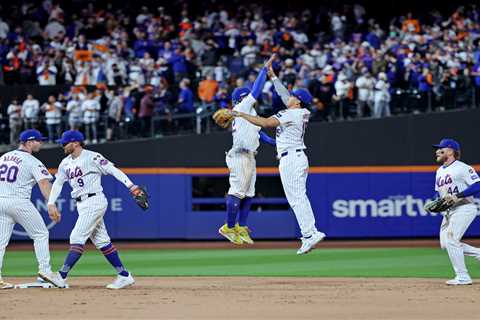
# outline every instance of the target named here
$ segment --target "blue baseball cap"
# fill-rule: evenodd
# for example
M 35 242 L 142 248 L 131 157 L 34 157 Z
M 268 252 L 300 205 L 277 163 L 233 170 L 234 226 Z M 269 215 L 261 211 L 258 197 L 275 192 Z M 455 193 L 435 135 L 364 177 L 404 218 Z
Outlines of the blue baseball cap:
M 67 144 L 70 142 L 83 142 L 84 140 L 84 136 L 80 131 L 74 130 L 69 130 L 64 132 L 63 133 L 61 139 L 57 140 L 57 142 L 63 145 Z
M 311 104 L 313 100 L 313 98 L 309 91 L 305 89 L 296 89 L 292 91 L 291 90 L 291 94 L 301 101 L 303 104 L 307 106 Z
M 42 135 L 38 130 L 34 129 L 28 129 L 20 133 L 19 139 L 21 142 L 34 141 L 44 141 L 48 139 Z
M 239 101 L 250 93 L 250 91 L 248 88 L 242 87 L 240 88 L 236 88 L 232 93 L 232 100 L 233 104 L 237 104 Z
M 437 149 L 446 148 L 450 148 L 456 151 L 460 151 L 460 144 L 456 141 L 454 139 L 446 138 L 444 139 L 442 139 L 439 144 L 432 145 L 433 147 Z

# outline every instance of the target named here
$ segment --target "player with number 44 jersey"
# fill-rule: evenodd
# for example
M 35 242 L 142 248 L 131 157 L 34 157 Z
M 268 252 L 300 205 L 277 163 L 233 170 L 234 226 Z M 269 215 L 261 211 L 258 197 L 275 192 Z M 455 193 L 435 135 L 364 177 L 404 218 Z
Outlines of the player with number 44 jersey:
M 436 171 L 435 190 L 437 196 L 445 199 L 454 205 L 444 213 L 440 233 L 440 244 L 442 249 L 446 249 L 455 273 L 455 278 L 447 281 L 446 285 L 468 285 L 473 283 L 466 267 L 464 256 L 472 256 L 480 261 L 480 249 L 469 245 L 461 241 L 464 234 L 479 212 L 472 196 L 480 193 L 480 178 L 473 168 L 460 160 L 460 144 L 456 141 L 448 138 L 443 140 L 438 144 L 434 145 L 436 161 L 443 165 Z

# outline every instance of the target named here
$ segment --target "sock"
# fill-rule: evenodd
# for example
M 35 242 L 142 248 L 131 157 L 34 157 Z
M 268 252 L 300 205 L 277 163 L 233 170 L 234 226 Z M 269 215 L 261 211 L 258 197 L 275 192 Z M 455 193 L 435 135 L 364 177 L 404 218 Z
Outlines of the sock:
M 84 251 L 84 245 L 82 244 L 71 244 L 70 247 L 69 251 L 62 267 L 59 272 L 63 279 L 67 278 L 68 273 L 73 267 L 80 258 Z
M 252 202 L 252 198 L 250 197 L 245 197 L 245 198 L 241 200 L 241 202 L 239 212 L 239 225 L 243 227 L 247 225 L 247 221 L 251 206 Z
M 129 273 L 125 268 L 122 263 L 119 257 L 117 249 L 114 247 L 112 243 L 109 243 L 109 244 L 105 246 L 100 249 L 101 250 L 105 257 L 109 262 L 116 270 L 118 274 L 125 277 L 129 275 Z
M 226 205 L 227 207 L 227 226 L 232 229 L 235 225 L 236 220 L 237 216 L 240 206 L 241 199 L 238 198 L 232 195 L 227 195 Z

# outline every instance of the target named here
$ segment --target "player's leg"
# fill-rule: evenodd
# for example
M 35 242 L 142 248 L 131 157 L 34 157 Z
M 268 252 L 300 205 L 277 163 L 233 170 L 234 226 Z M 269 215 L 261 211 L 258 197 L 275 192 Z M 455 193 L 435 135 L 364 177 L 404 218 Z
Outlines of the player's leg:
M 34 250 L 39 266 L 39 272 L 50 275 L 51 271 L 49 245 L 49 233 L 44 221 L 40 214 L 33 204 L 29 201 L 25 201 L 16 211 L 14 217 L 15 221 L 21 225 L 25 230 L 34 243 Z
M 325 237 L 324 233 L 318 231 L 315 226 L 315 219 L 311 205 L 306 193 L 306 182 L 308 174 L 308 159 L 302 151 L 301 153 L 290 154 L 282 158 L 280 161 L 279 169 L 283 188 L 290 206 L 294 212 L 302 234 L 302 245 L 296 254 L 304 254 L 310 252 L 315 246 L 319 242 Z
M 2 277 L 2 273 L 3 261 L 6 249 L 7 246 L 11 237 L 12 233 L 15 223 L 11 217 L 5 214 L 5 210 L 0 209 L 0 217 L 0 289 L 9 289 L 13 288 L 13 285 L 9 283 L 3 281 Z
M 281 159 L 279 167 L 280 175 L 283 188 L 288 202 L 294 212 L 303 237 L 309 237 L 311 234 L 316 232 L 315 221 L 314 215 L 308 198 L 306 194 L 306 181 L 308 173 L 308 161 L 303 152 L 301 153 L 289 154 Z
M 252 200 L 255 194 L 256 170 L 256 163 L 255 159 L 252 155 L 249 161 L 249 172 L 247 173 L 250 177 L 249 184 L 245 196 L 241 201 L 239 211 L 239 215 L 237 229 L 239 235 L 243 242 L 250 244 L 253 244 L 253 241 L 250 236 L 250 230 L 247 226 L 247 222 L 250 211 Z
M 104 196 L 98 195 L 78 203 L 77 208 L 79 215 L 76 223 L 70 235 L 70 248 L 63 265 L 59 272 L 63 279 L 65 279 L 70 271 L 78 261 L 84 252 L 86 242 L 90 237 L 97 226 L 103 219 L 103 215 L 105 214 L 107 206 L 107 201 Z
M 117 249 L 113 245 L 109 236 L 103 218 L 93 232 L 90 238 L 98 250 L 100 250 L 107 260 L 112 266 L 116 271 L 118 275 L 114 282 L 108 285 L 107 288 L 112 289 L 119 289 L 124 288 L 131 285 L 135 282 L 131 274 L 127 271 L 122 262 L 119 256 Z
M 229 180 L 230 187 L 226 199 L 226 206 L 227 212 L 226 223 L 219 228 L 219 233 L 230 241 L 235 244 L 243 244 L 239 236 L 235 230 L 235 224 L 239 210 L 241 200 L 245 195 L 243 188 L 242 189 L 244 177 L 242 176 L 243 172 L 243 162 L 242 155 L 237 153 L 229 152 L 226 157 L 226 162 L 230 173 Z
M 447 281 L 447 284 L 471 284 L 471 279 L 465 264 L 464 252 L 463 245 L 460 241 L 467 229 L 474 219 L 476 215 L 476 210 L 468 210 L 471 208 L 460 208 L 462 207 L 456 209 L 454 213 L 450 216 L 446 234 L 446 249 L 453 268 L 456 275 L 455 279 Z

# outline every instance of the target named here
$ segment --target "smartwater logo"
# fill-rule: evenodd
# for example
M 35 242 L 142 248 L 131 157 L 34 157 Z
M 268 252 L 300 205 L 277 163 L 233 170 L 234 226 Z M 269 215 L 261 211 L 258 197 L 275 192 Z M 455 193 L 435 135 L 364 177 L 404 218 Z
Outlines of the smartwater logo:
M 411 217 L 434 216 L 439 214 L 427 212 L 423 209 L 425 203 L 431 199 L 414 198 L 412 195 L 400 195 L 398 196 L 392 196 L 388 198 L 378 200 L 372 199 L 352 199 L 348 200 L 340 199 L 334 201 L 332 205 L 332 212 L 335 217 L 340 218 L 354 218 L 358 217 L 363 218 L 376 218 L 399 217 L 404 216 Z M 480 199 L 475 199 L 476 204 L 480 209 Z

